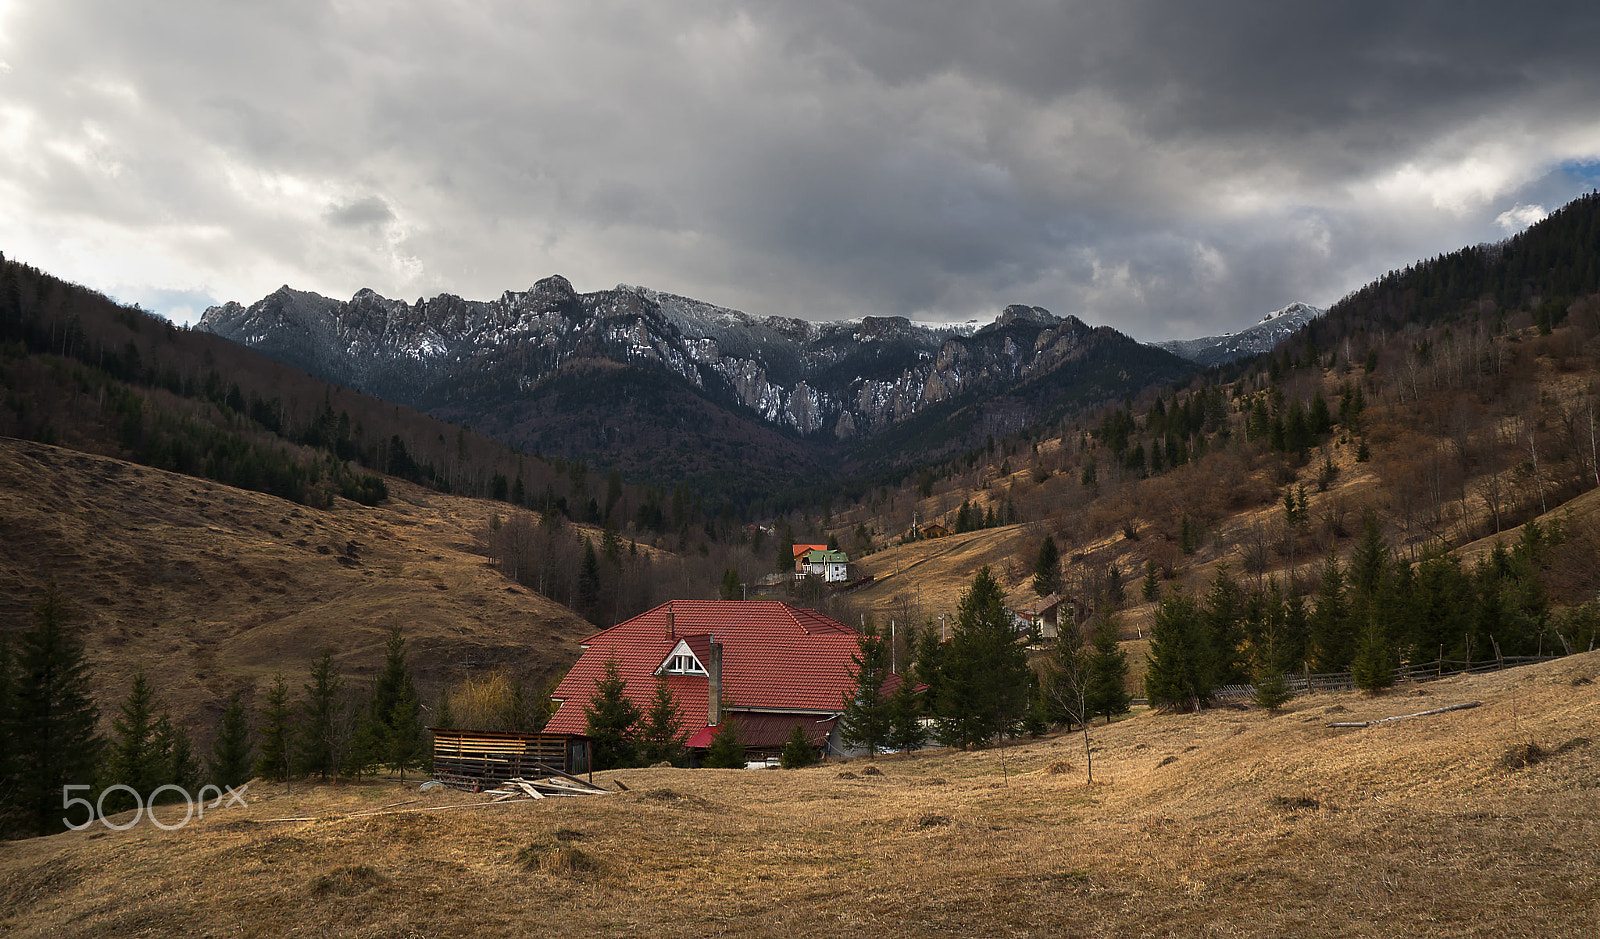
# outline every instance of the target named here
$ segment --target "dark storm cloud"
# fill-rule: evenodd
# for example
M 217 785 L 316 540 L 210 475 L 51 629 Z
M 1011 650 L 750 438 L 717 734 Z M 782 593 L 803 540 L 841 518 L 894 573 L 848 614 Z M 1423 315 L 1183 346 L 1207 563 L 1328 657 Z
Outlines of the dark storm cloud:
M 1218 333 L 1299 298 L 1322 303 L 1410 259 L 1504 234 L 1591 186 L 1600 147 L 1600 70 L 1589 47 L 1600 15 L 1590 4 L 1009 2 L 790 0 L 644 2 L 116 3 L 0 4 L 0 235 L 14 253 L 88 283 L 129 284 L 144 275 L 150 289 L 251 300 L 282 283 L 344 296 L 365 285 L 397 297 L 444 290 L 483 298 L 560 271 L 586 290 L 632 281 L 762 313 L 830 317 L 896 313 L 965 320 L 1019 301 L 1116 325 L 1144 338 Z
M 394 220 L 395 216 L 389 206 L 381 197 L 367 196 L 343 203 L 330 205 L 324 213 L 324 217 L 332 226 L 350 228 L 380 225 Z

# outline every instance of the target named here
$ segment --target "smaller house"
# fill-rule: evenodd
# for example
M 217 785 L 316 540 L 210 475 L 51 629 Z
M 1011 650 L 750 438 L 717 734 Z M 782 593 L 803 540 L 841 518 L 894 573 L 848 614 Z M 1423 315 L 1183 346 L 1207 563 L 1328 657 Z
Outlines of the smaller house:
M 827 551 L 829 547 L 825 544 L 793 544 L 794 569 L 796 574 L 805 574 L 809 572 L 806 566 L 806 558 L 813 551 Z
M 846 583 L 850 580 L 849 559 L 844 551 L 832 551 L 824 549 L 809 551 L 803 561 L 805 573 L 821 578 L 825 583 L 833 584 Z
M 947 537 L 952 533 L 950 529 L 938 523 L 931 523 L 922 527 L 919 531 L 920 537 L 928 539 Z
M 1055 639 L 1059 634 L 1060 614 L 1063 601 L 1059 594 L 1054 593 L 1040 598 L 1030 606 L 1012 611 L 1013 620 L 1019 633 L 1035 633 L 1044 639 Z

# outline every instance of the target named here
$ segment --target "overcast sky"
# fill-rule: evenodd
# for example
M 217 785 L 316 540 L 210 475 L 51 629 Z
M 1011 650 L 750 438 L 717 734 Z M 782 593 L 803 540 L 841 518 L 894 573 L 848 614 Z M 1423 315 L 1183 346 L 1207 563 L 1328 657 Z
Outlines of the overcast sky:
M 344 298 L 365 287 L 405 300 L 447 292 L 484 300 L 559 272 L 583 292 L 633 282 L 749 311 L 821 319 L 897 314 L 936 320 L 991 319 L 1006 303 L 1029 303 L 1154 339 L 1228 332 L 1298 299 L 1323 306 L 1390 269 L 1462 245 L 1502 238 L 1596 185 L 1600 172 L 1600 4 L 1585 2 L 1010 2 L 958 0 L 588 0 L 584 2 L 445 0 L 0 0 L 0 252 L 188 323 L 214 301 L 252 302 L 283 284 Z

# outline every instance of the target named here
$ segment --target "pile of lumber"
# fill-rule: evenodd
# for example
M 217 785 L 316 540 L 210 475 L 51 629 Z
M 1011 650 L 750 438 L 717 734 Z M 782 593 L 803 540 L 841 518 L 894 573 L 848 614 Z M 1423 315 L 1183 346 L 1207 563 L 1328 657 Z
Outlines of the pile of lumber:
M 549 797 L 587 796 L 608 793 L 608 790 L 598 787 L 569 774 L 540 765 L 539 769 L 546 774 L 531 778 L 514 777 L 500 784 L 497 788 L 485 790 L 483 794 L 495 797 L 495 802 L 518 798 L 543 799 Z

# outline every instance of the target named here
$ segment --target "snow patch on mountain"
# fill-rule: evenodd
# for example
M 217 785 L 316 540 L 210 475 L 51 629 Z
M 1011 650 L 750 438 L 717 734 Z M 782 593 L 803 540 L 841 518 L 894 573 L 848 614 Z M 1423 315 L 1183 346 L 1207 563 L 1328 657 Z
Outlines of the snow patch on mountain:
M 1295 302 L 1279 310 L 1267 313 L 1255 325 L 1233 333 L 1196 339 L 1169 340 L 1152 343 L 1152 345 L 1204 366 L 1215 366 L 1267 352 L 1312 320 L 1323 315 L 1326 310 L 1301 302 Z

